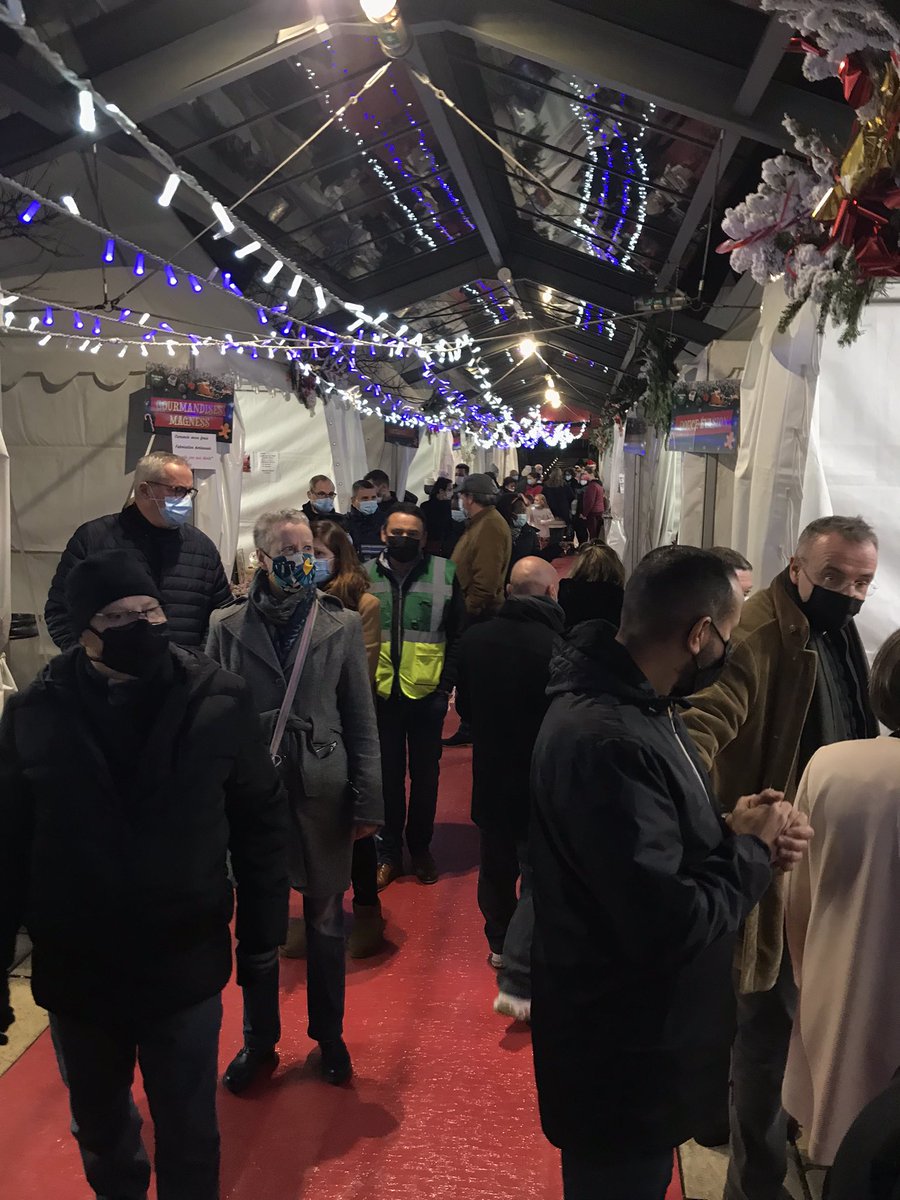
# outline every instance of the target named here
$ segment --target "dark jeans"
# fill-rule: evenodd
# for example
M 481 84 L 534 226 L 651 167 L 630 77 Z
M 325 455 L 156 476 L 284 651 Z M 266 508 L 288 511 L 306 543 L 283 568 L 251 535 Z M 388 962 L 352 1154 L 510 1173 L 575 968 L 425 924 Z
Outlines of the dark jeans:
M 413 700 L 400 696 L 377 700 L 377 713 L 381 750 L 385 821 L 377 837 L 379 860 L 399 863 L 402 856 L 404 833 L 409 851 L 413 855 L 428 851 L 433 837 L 442 749 L 441 736 L 447 708 L 447 697 L 435 693 L 420 700 Z M 407 756 L 410 779 L 408 812 L 406 793 Z
M 132 1096 L 135 1063 L 139 1064 L 155 1130 L 155 1161 L 158 1200 L 219 1200 L 219 1135 L 216 1112 L 218 1042 L 222 1016 L 221 997 L 217 996 L 166 1018 L 139 1024 L 107 1025 L 50 1013 L 50 1029 L 62 1078 L 69 1090 L 73 1133 L 78 1143 L 87 1180 L 100 1200 L 146 1200 L 150 1181 L 150 1163 L 141 1138 L 142 1122 Z
M 308 1036 L 319 1043 L 334 1041 L 342 1037 L 345 1000 L 345 950 L 343 916 L 343 896 L 339 894 L 323 898 L 304 897 L 303 903 L 307 934 L 307 988 Z M 239 944 L 237 953 L 239 977 L 242 985 L 244 1008 L 244 1042 L 248 1048 L 265 1050 L 274 1047 L 281 1038 L 279 1002 L 279 965 L 277 953 L 262 957 L 243 954 Z
M 787 1116 L 782 1107 L 781 1095 L 797 998 L 789 954 L 785 948 L 779 975 L 772 991 L 739 995 L 737 1008 L 738 1024 L 732 1054 L 732 1079 L 730 1159 L 724 1195 L 725 1200 L 781 1200 L 787 1168 Z
M 480 909 L 485 919 L 485 932 L 491 952 L 503 955 L 504 967 L 497 979 L 501 991 L 522 999 L 531 999 L 531 947 L 534 925 L 534 914 L 530 870 L 527 857 L 527 846 L 508 833 L 482 829 L 480 833 L 481 851 L 477 896 Z
M 377 887 L 377 870 L 378 862 L 376 842 L 373 835 L 354 842 L 351 875 L 354 905 L 374 908 L 379 902 Z
M 616 1162 L 602 1162 L 564 1149 L 562 1153 L 562 1168 L 565 1200 L 664 1200 L 672 1176 L 674 1164 L 674 1150 Z

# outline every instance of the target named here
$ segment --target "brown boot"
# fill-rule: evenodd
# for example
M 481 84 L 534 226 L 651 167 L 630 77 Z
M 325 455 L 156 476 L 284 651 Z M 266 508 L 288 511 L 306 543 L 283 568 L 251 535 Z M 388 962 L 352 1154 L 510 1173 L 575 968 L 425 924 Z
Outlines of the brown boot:
M 358 959 L 369 957 L 379 953 L 384 947 L 384 931 L 386 922 L 382 914 L 380 902 L 373 906 L 353 904 L 354 922 L 348 942 L 348 953 L 351 958 Z
M 307 941 L 305 919 L 301 918 L 290 918 L 287 939 L 280 952 L 283 957 L 290 958 L 302 958 L 306 956 L 307 950 Z

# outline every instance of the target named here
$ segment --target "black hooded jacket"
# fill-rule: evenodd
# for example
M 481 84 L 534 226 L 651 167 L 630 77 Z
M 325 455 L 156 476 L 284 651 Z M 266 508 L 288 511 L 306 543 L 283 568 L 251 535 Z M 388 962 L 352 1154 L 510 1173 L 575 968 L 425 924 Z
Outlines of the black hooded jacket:
M 149 704 L 136 706 L 134 719 L 144 725 L 133 744 L 136 760 L 130 769 L 107 749 L 122 715 L 100 711 L 112 703 L 85 692 L 83 652 L 79 647 L 53 660 L 31 687 L 7 701 L 0 728 L 0 971 L 10 967 L 17 931 L 24 923 L 33 941 L 32 989 L 37 1003 L 53 1012 L 102 1021 L 153 1019 L 189 1007 L 220 992 L 230 976 L 233 891 L 226 866 L 229 852 L 237 889 L 237 937 L 252 951 L 274 948 L 283 942 L 287 931 L 287 805 L 245 683 L 198 653 L 172 648 L 168 681 Z
M 681 721 L 668 701 L 658 696 L 605 622 L 587 622 L 572 630 L 551 663 L 549 709 L 536 744 L 532 768 L 533 817 L 531 843 L 535 891 L 532 1018 L 537 1081 L 544 1132 L 555 1145 L 613 1157 L 664 1151 L 689 1139 L 720 1085 L 719 1062 L 733 1031 L 732 958 L 737 928 L 765 891 L 771 878 L 768 849 L 757 838 L 733 836 L 722 821 L 704 770 Z
M 563 628 L 563 612 L 553 600 L 535 597 L 509 597 L 496 617 L 470 627 L 460 640 L 456 703 L 460 717 L 471 724 L 473 743 L 472 821 L 484 829 L 508 833 L 522 841 L 527 835 L 530 807 L 529 777 L 532 751 L 549 702 L 546 693 L 553 644 Z

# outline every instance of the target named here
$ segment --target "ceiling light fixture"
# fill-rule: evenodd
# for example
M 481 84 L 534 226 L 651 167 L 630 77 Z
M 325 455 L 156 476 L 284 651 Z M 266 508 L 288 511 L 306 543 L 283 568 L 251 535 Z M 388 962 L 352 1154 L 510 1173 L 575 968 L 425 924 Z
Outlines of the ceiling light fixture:
M 378 40 L 384 53 L 390 58 L 401 58 L 412 48 L 412 38 L 400 14 L 396 0 L 360 0 L 360 6 L 365 16 L 376 28 Z
M 518 347 L 521 358 L 526 359 L 533 355 L 537 349 L 537 345 L 533 338 L 526 336 L 521 339 Z

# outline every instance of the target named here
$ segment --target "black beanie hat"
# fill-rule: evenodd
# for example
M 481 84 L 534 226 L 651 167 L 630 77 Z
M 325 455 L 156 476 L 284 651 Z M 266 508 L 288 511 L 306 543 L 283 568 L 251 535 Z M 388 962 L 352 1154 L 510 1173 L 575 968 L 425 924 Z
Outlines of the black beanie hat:
M 95 615 L 109 604 L 130 596 L 149 596 L 163 603 L 157 586 L 144 563 L 127 550 L 112 550 L 93 555 L 77 563 L 68 574 L 65 587 L 67 605 L 71 630 L 78 639 L 89 626 Z

